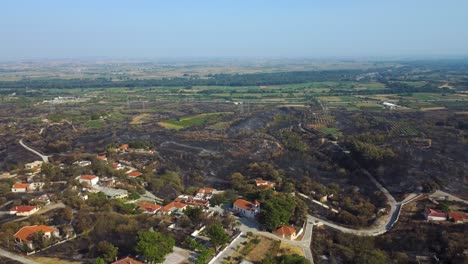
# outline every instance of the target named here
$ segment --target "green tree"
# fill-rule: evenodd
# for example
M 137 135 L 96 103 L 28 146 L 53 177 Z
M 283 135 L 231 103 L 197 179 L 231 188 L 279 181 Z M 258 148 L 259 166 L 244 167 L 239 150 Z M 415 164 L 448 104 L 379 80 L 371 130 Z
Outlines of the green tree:
M 100 254 L 105 261 L 110 262 L 115 261 L 116 258 L 118 253 L 118 248 L 113 245 L 113 244 L 109 242 L 104 240 L 99 242 L 97 248 L 98 253 Z
M 103 259 L 99 257 L 97 259 L 96 257 L 94 264 L 105 264 L 105 263 L 104 259 Z
M 228 236 L 220 224 L 215 223 L 215 224 L 208 226 L 206 229 L 207 236 L 210 238 L 210 241 L 215 250 L 229 241 L 229 237 Z
M 165 236 L 158 232 L 152 231 L 143 231 L 138 233 L 137 243 L 135 247 L 136 252 L 143 255 L 148 261 L 158 263 L 163 262 L 166 255 L 172 252 L 175 244 L 175 240 L 171 237 Z

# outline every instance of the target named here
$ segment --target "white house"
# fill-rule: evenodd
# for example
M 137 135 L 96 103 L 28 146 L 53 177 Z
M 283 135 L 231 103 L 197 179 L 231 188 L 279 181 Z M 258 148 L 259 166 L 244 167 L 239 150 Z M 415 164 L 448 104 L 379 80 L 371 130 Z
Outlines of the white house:
M 445 213 L 430 209 L 431 208 L 426 208 L 425 212 L 424 213 L 426 220 L 431 221 L 446 221 L 447 219 L 447 214 Z
M 83 175 L 79 177 L 79 182 L 83 184 L 87 184 L 88 186 L 92 186 L 97 184 L 99 181 L 99 177 L 98 177 L 94 175 Z
M 14 192 L 19 193 L 23 192 L 27 192 L 28 191 L 29 183 L 16 183 L 12 185 L 11 191 Z
M 57 237 L 59 236 L 59 232 L 56 228 L 48 226 L 42 225 L 35 225 L 33 226 L 25 226 L 21 228 L 18 232 L 14 234 L 15 240 L 16 241 L 18 245 L 22 246 L 24 243 L 30 249 L 34 249 L 34 244 L 33 246 L 32 238 L 33 234 L 38 233 L 36 232 L 42 231 L 43 233 L 44 238 L 50 239 L 52 236 Z
M 9 212 L 9 213 L 13 215 L 14 214 L 17 216 L 29 216 L 33 214 L 39 210 L 39 207 L 35 206 L 30 206 L 23 205 L 19 206 L 16 206 L 11 208 Z
M 237 199 L 233 204 L 233 208 L 234 212 L 237 212 L 247 217 L 251 218 L 255 218 L 255 217 L 260 211 L 260 203 L 257 201 L 254 202 L 256 203 L 252 203 L 243 199 Z
M 23 166 L 25 166 L 25 169 L 33 169 L 37 167 L 41 167 L 43 163 L 43 161 L 33 161 L 35 162 L 27 163 Z

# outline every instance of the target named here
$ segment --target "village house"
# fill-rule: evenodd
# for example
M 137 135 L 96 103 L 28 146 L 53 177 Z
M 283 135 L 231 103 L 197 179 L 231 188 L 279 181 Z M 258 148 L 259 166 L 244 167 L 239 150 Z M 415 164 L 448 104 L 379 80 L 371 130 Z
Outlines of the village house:
M 83 175 L 79 177 L 79 182 L 82 184 L 87 184 L 88 186 L 92 186 L 97 184 L 99 181 L 99 177 L 98 177 L 94 175 Z
M 195 198 L 195 197 L 187 195 L 180 195 L 173 201 L 177 202 L 192 206 L 204 207 L 208 207 L 209 206 L 209 202 L 207 200 Z
M 130 257 L 126 257 L 124 258 L 111 263 L 112 264 L 143 264 L 143 262 L 138 261 Z
M 138 177 L 142 175 L 142 173 L 138 171 L 129 171 L 131 172 L 127 172 L 128 176 L 129 177 L 134 178 Z
M 114 162 L 113 164 L 113 168 L 117 170 L 121 170 L 125 168 L 123 165 L 117 162 Z
M 468 215 L 467 213 L 451 212 L 452 213 L 448 213 L 448 218 L 455 223 L 467 223 L 468 221 Z
M 446 221 L 447 219 L 447 214 L 443 212 L 441 212 L 428 208 L 427 207 L 424 213 L 425 217 L 427 221 Z
M 122 144 L 118 149 L 119 152 L 127 152 L 129 147 L 129 145 L 127 144 Z
M 286 225 L 281 225 L 278 229 L 272 232 L 274 234 L 284 239 L 284 238 L 292 240 L 296 239 L 297 233 L 296 234 L 296 230 L 294 227 Z
M 150 203 L 145 203 L 141 205 L 137 208 L 145 213 L 154 214 L 158 212 L 162 207 L 162 206 L 156 204 Z
M 106 187 L 110 187 L 114 186 L 115 182 L 115 178 L 113 177 L 106 177 L 104 178 L 100 178 L 99 183 L 100 181 L 100 186 Z
M 247 217 L 251 218 L 255 218 L 256 216 L 260 211 L 260 203 L 257 201 L 254 202 L 256 203 L 252 203 L 243 199 L 237 199 L 233 204 L 233 211 L 241 214 Z
M 97 193 L 101 192 L 106 195 L 107 198 L 112 199 L 122 199 L 128 197 L 128 191 L 123 189 L 118 189 L 114 188 L 97 186 L 93 186 L 90 190 L 90 192 Z
M 30 249 L 34 249 L 33 241 L 32 240 L 33 234 L 38 233 L 36 232 L 42 231 L 45 238 L 49 239 L 53 237 L 57 237 L 59 236 L 59 232 L 56 228 L 48 226 L 42 225 L 35 225 L 33 226 L 27 226 L 23 227 L 17 232 L 14 235 L 16 243 L 21 246 L 24 244 Z
M 165 206 L 161 209 L 161 213 L 165 215 L 168 215 L 176 213 L 182 212 L 186 209 L 187 205 L 179 202 L 174 201 Z
M 30 191 L 41 191 L 43 187 L 46 184 L 43 182 L 31 182 L 28 187 L 27 190 Z
M 20 193 L 23 192 L 27 192 L 28 190 L 29 184 L 27 183 L 14 183 L 11 189 L 12 192 Z
M 198 190 L 195 195 L 195 198 L 199 199 L 210 200 L 212 198 L 214 191 L 214 189 L 210 188 L 202 188 Z
M 256 179 L 255 182 L 256 186 L 261 188 L 270 189 L 275 187 L 275 183 L 261 179 Z
M 32 170 L 36 168 L 40 168 L 42 166 L 43 162 L 44 161 L 33 161 L 35 162 L 27 163 L 24 165 L 25 169 L 27 169 Z
M 97 158 L 96 159 L 99 161 L 107 161 L 107 157 L 104 155 L 99 155 L 95 157 Z
M 35 206 L 23 205 L 19 205 L 21 206 L 15 206 L 10 209 L 9 214 L 19 216 L 29 216 L 33 214 L 39 210 L 39 207 Z
M 77 161 L 72 164 L 75 165 L 76 165 L 80 167 L 84 167 L 89 166 L 91 165 L 91 161 Z

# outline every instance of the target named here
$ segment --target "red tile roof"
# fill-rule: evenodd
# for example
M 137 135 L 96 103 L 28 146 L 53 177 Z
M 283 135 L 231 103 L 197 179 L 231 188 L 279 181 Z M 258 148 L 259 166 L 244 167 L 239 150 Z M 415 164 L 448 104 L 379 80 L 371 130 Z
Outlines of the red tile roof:
M 15 183 L 12 187 L 12 188 L 17 189 L 24 188 L 28 188 L 30 184 L 28 183 Z
M 97 176 L 93 175 L 82 175 L 80 178 L 80 179 L 85 180 L 92 180 L 98 178 Z
M 175 201 L 172 202 L 162 208 L 162 212 L 163 211 L 167 212 L 170 211 L 175 208 L 180 209 L 184 208 L 188 205 Z
M 449 218 L 452 218 L 454 222 L 462 221 L 464 220 L 468 220 L 468 214 L 466 213 L 450 213 L 448 214 Z
M 234 202 L 234 205 L 245 210 L 249 210 L 253 209 L 254 205 L 254 204 L 250 202 L 243 199 L 239 199 Z M 260 205 L 259 204 L 256 200 L 256 205 Z
M 99 155 L 95 158 L 98 160 L 102 160 L 100 161 L 105 160 L 107 159 L 107 157 L 103 155 Z
M 143 264 L 143 262 L 138 261 L 130 257 L 125 257 L 125 258 L 118 260 L 110 264 Z
M 426 213 L 427 216 L 440 217 L 446 217 L 446 214 L 442 212 L 437 211 L 429 208 L 427 208 L 425 213 Z
M 22 205 L 24 206 L 16 206 L 10 209 L 10 211 L 14 211 L 18 213 L 27 212 L 29 212 L 37 208 L 35 207 L 37 206 L 28 206 Z
M 128 176 L 133 177 L 137 177 L 142 175 L 142 173 L 138 171 L 133 171 L 129 173 Z
M 285 225 L 282 225 L 282 226 L 273 232 L 274 233 L 282 236 L 286 236 L 289 237 L 295 234 L 296 233 L 296 229 L 294 227 Z
M 42 230 L 45 233 L 50 232 L 54 232 L 58 230 L 55 228 L 43 225 L 36 225 L 32 226 L 26 226 L 21 228 L 18 232 L 14 234 L 15 237 L 23 241 L 29 241 L 31 235 Z
M 162 206 L 155 204 L 149 203 L 145 203 L 139 206 L 139 208 L 140 210 L 152 212 L 159 210 L 163 207 Z
M 119 148 L 120 150 L 124 150 L 128 149 L 129 145 L 127 144 L 122 144 Z
M 209 194 L 213 193 L 213 189 L 211 188 L 202 188 L 198 190 L 197 193 L 202 194 Z

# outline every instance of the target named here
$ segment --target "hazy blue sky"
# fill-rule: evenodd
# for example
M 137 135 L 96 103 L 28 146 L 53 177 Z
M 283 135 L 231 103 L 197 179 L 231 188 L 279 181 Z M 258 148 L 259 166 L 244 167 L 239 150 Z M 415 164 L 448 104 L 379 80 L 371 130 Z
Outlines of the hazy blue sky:
M 310 0 L 299 1 L 211 0 L 181 0 L 151 1 L 137 0 L 119 1 L 83 0 L 69 1 L 29 0 L 2 0 L 0 4 L 0 59 L 92 57 L 96 56 L 117 57 L 149 57 L 254 56 L 320 57 L 329 56 L 447 55 L 468 54 L 468 0 L 435 0 Z

